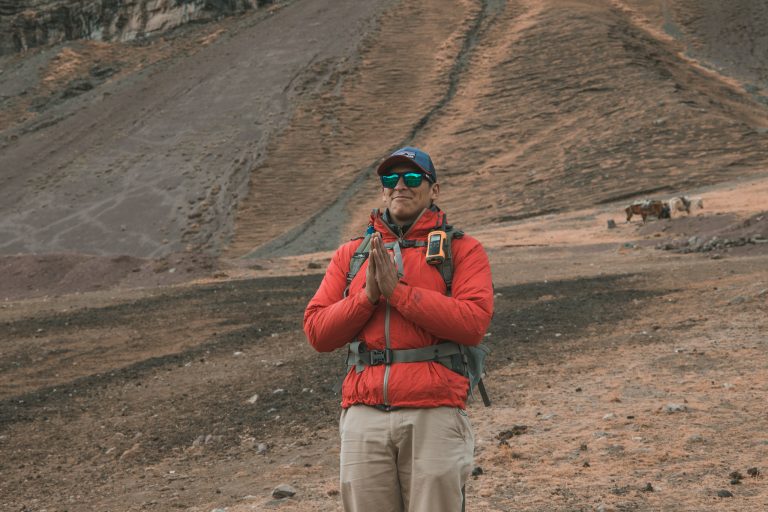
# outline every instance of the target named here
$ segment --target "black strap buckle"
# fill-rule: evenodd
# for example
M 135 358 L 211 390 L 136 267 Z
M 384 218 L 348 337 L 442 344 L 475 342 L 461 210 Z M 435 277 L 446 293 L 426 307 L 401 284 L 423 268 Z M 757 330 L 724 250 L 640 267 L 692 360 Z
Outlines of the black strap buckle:
M 375 350 L 369 351 L 369 364 L 373 366 L 374 365 L 386 364 L 387 365 L 391 364 L 393 360 L 393 354 L 391 349 L 387 349 L 383 350 Z
M 389 405 L 379 404 L 375 404 L 377 405 L 370 406 L 378 410 L 385 412 L 389 412 L 396 411 L 402 409 L 402 407 Z

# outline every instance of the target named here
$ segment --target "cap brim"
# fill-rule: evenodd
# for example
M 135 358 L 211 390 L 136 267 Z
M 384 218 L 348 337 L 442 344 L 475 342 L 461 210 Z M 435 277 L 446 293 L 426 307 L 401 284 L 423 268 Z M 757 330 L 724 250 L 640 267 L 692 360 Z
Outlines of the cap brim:
M 377 174 L 380 176 L 396 165 L 401 164 L 409 165 L 419 170 L 428 176 L 431 174 L 419 165 L 412 159 L 404 155 L 392 155 L 383 161 L 377 168 Z

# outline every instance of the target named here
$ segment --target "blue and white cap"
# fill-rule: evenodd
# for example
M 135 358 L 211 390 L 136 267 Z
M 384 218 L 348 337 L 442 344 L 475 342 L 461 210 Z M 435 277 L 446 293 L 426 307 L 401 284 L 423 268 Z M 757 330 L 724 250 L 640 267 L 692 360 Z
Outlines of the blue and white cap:
M 396 165 L 403 164 L 412 166 L 425 174 L 431 183 L 436 183 L 437 180 L 435 168 L 430 157 L 426 152 L 414 147 L 406 146 L 394 152 L 381 163 L 377 169 L 377 174 L 381 176 L 387 173 L 390 169 Z

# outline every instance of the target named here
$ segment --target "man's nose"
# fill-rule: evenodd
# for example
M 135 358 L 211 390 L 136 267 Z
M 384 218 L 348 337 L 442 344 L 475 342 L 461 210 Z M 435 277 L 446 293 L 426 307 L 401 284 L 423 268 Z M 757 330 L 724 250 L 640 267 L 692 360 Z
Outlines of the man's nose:
M 405 185 L 404 176 L 400 175 L 395 187 L 395 190 L 403 190 L 407 188 L 409 188 Z

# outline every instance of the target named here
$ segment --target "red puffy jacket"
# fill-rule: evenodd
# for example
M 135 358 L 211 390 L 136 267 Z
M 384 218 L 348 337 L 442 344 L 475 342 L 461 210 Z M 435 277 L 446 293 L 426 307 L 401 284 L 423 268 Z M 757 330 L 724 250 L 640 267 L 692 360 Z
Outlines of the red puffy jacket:
M 404 274 L 389 300 L 382 298 L 375 306 L 368 301 L 364 289 L 367 260 L 351 283 L 348 296 L 343 298 L 351 258 L 361 241 L 354 240 L 342 245 L 335 253 L 318 290 L 307 306 L 304 317 L 304 330 L 312 346 L 320 352 L 328 352 L 342 347 L 354 340 L 363 340 L 369 350 L 383 350 L 386 345 L 386 323 L 388 310 L 390 349 L 407 349 L 423 347 L 447 340 L 466 345 L 476 345 L 480 343 L 491 320 L 493 309 L 492 279 L 487 255 L 478 241 L 467 235 L 452 240 L 453 275 L 452 296 L 447 296 L 445 283 L 439 271 L 425 261 L 426 247 L 402 248 Z M 428 408 L 442 406 L 465 407 L 468 389 L 468 379 L 437 362 L 420 362 L 367 366 L 359 374 L 351 367 L 342 386 L 342 408 L 357 404 Z M 443 224 L 443 211 L 427 209 L 402 238 L 406 240 L 425 241 L 428 233 Z M 372 219 L 375 230 L 381 233 L 385 244 L 398 239 L 379 214 Z

